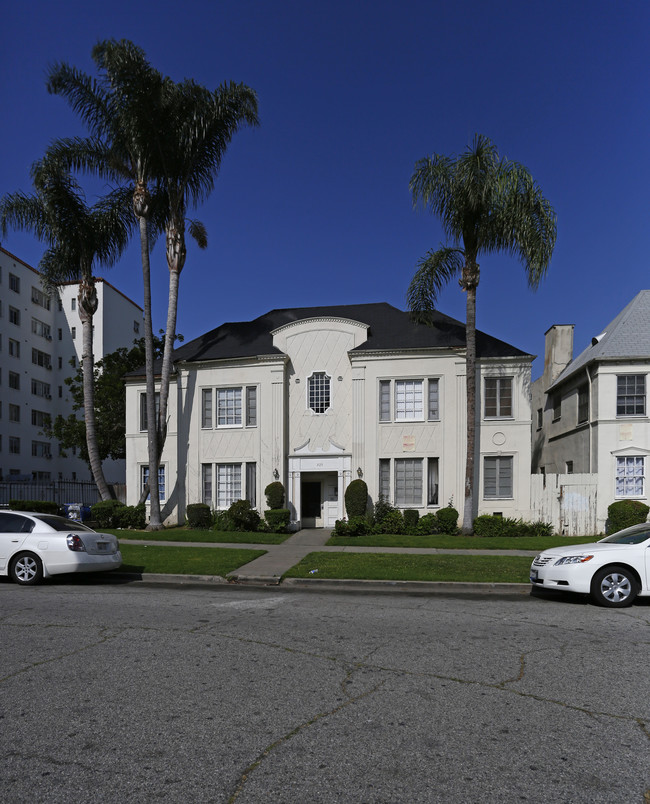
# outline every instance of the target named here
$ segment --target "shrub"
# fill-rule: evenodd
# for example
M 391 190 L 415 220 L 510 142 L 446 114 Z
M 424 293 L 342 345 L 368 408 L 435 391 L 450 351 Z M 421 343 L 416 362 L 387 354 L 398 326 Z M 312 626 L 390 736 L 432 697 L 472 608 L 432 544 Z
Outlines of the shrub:
M 252 508 L 248 500 L 238 500 L 233 502 L 228 510 L 228 515 L 236 531 L 256 531 L 260 521 L 260 516 L 258 512 Z
M 232 521 L 227 511 L 221 511 L 216 511 L 214 515 L 214 523 L 211 529 L 216 531 L 227 532 L 231 532 L 235 529 Z
M 420 516 L 419 515 L 419 511 L 415 509 L 405 509 L 403 513 L 404 525 L 405 531 L 408 533 L 417 533 L 417 527 Z
M 388 500 L 380 496 L 374 505 L 374 519 L 375 523 L 381 523 L 388 513 L 395 510 Z
M 455 508 L 448 506 L 448 507 L 439 509 L 436 513 L 436 517 L 440 534 L 441 533 L 453 535 L 457 533 L 458 529 L 457 525 L 459 514 Z
M 9 509 L 16 511 L 28 511 L 45 514 L 58 515 L 62 513 L 61 507 L 56 502 L 50 501 L 24 500 L 9 500 Z
M 369 533 L 371 529 L 370 523 L 366 516 L 355 516 L 349 518 L 347 525 L 347 535 L 351 537 L 363 536 Z
M 404 533 L 404 521 L 402 513 L 399 509 L 393 509 L 388 511 L 379 522 L 376 521 L 372 529 L 372 533 L 383 534 L 393 534 L 398 535 Z
M 134 506 L 128 506 L 124 505 L 115 509 L 115 515 L 114 520 L 116 523 L 116 527 L 132 529 L 144 530 L 146 526 L 146 512 L 145 503 Z
M 194 504 L 189 504 L 186 510 L 187 522 L 187 526 L 192 529 L 209 529 L 212 523 L 212 515 L 210 507 L 204 503 L 196 503 Z
M 349 536 L 349 528 L 348 523 L 346 519 L 342 519 L 340 520 L 336 520 L 332 533 L 333 536 Z
M 290 521 L 291 513 L 289 509 L 281 509 L 272 509 L 264 512 L 265 518 L 272 533 L 286 533 Z
M 276 481 L 269 484 L 265 489 L 265 493 L 269 509 L 274 510 L 282 509 L 284 505 L 285 491 L 283 484 L 279 481 Z
M 608 534 L 613 533 L 636 524 L 644 523 L 647 519 L 648 513 L 650 509 L 647 505 L 635 500 L 621 500 L 613 503 L 608 507 L 608 517 L 606 530 Z
M 417 523 L 416 533 L 423 535 L 430 535 L 439 533 L 439 523 L 435 512 L 431 512 L 420 517 Z
M 368 493 L 367 484 L 361 478 L 351 481 L 345 492 L 345 505 L 349 520 L 354 517 L 364 517 L 368 506 Z
M 552 536 L 554 529 L 552 523 L 536 522 L 529 522 L 519 519 L 490 515 L 481 515 L 474 520 L 473 529 L 475 536 L 490 538 L 497 537 L 537 537 Z
M 126 506 L 118 500 L 107 500 L 100 501 L 91 506 L 91 519 L 96 522 L 98 527 L 105 528 L 113 528 L 118 527 L 117 522 L 118 513 L 119 509 Z

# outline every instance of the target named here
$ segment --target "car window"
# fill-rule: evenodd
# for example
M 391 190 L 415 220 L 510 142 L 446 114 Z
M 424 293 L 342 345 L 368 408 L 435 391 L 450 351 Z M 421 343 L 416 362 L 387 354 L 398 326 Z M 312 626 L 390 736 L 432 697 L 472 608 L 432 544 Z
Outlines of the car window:
M 73 520 L 69 520 L 62 517 L 47 515 L 38 515 L 35 518 L 43 522 L 52 528 L 57 531 L 74 532 L 78 531 L 87 532 L 92 532 L 90 528 L 88 528 L 80 523 Z
M 650 538 L 650 529 L 643 529 L 636 531 L 624 530 L 600 540 L 602 543 L 637 545 L 642 543 Z
M 0 512 L 0 532 L 5 533 L 31 533 L 34 527 L 34 522 L 30 519 L 19 514 Z

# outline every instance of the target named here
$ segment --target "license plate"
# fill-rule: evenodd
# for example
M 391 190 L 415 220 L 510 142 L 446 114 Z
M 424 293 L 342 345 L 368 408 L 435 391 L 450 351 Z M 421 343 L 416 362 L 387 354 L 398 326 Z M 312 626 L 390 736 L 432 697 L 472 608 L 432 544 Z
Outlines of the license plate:
M 538 571 L 536 570 L 531 570 L 530 573 L 530 581 L 535 583 L 538 579 Z
M 97 542 L 96 546 L 97 546 L 98 551 L 100 551 L 104 552 L 108 551 L 109 543 L 107 542 Z

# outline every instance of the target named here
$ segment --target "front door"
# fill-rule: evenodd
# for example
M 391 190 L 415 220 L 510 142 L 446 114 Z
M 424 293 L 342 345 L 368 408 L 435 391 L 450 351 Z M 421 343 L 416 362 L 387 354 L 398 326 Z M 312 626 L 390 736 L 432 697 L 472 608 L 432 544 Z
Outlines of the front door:
M 321 519 L 321 485 L 320 481 L 304 481 L 301 485 L 301 515 L 302 527 L 316 527 Z

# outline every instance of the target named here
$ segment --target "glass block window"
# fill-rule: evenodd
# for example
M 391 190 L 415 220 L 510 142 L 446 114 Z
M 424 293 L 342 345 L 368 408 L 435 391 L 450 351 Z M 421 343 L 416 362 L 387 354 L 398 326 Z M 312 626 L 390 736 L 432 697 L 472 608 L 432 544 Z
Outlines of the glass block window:
M 241 489 L 241 464 L 219 464 L 216 466 L 217 484 L 217 508 L 221 510 L 229 508 L 232 503 L 242 498 Z
M 320 414 L 325 413 L 330 406 L 330 377 L 324 372 L 315 372 L 308 378 L 308 407 L 315 413 Z
M 484 414 L 486 418 L 500 418 L 512 416 L 512 377 L 488 378 L 485 379 L 485 412 Z
M 621 375 L 617 377 L 617 416 L 627 416 L 638 415 L 645 416 L 646 411 L 645 388 L 645 375 Z
M 223 388 L 217 390 L 217 427 L 224 427 L 241 426 L 242 422 L 242 388 Z
M 497 498 L 512 498 L 513 494 L 513 460 L 512 456 L 490 456 L 484 458 L 484 499 Z
M 396 459 L 394 463 L 395 467 L 395 506 L 421 506 L 423 486 L 422 481 L 422 459 Z
M 399 380 L 395 382 L 395 420 L 422 420 L 424 416 L 423 411 L 423 380 Z
M 644 472 L 645 458 L 641 456 L 626 457 L 616 457 L 616 497 L 644 497 Z

